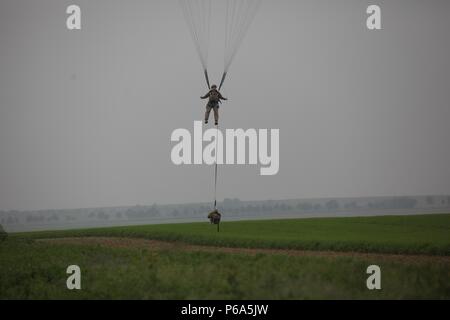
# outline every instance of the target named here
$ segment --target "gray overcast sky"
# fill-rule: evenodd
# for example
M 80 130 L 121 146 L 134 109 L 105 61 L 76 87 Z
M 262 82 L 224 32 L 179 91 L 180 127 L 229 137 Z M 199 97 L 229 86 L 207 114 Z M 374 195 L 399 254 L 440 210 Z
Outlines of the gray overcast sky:
M 228 166 L 220 168 L 219 198 L 266 199 L 395 195 L 450 194 L 450 78 L 450 0 L 339 1 L 331 0 L 265 0 L 233 64 L 224 93 L 232 99 L 221 108 L 222 125 L 228 128 L 280 128 L 280 173 L 271 177 L 259 176 L 259 166 Z M 211 201 L 213 170 L 205 166 L 174 166 L 170 160 L 170 134 L 177 128 L 192 128 L 194 120 L 201 120 L 205 105 L 198 97 L 206 92 L 201 68 L 177 1 L 158 0 L 122 1 L 1 0 L 0 5 L 0 209 L 70 208 L 161 203 Z M 210 57 L 211 75 L 217 82 L 223 65 L 222 3 L 217 1 Z M 382 7 L 383 31 L 370 32 L 365 27 L 366 7 L 375 3 Z M 70 32 L 65 27 L 66 7 L 74 2 L 82 7 L 82 31 Z

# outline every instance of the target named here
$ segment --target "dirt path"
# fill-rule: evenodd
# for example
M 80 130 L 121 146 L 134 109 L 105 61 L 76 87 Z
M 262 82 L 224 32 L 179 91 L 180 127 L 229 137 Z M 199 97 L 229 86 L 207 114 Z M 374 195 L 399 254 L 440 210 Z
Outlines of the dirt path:
M 303 250 L 281 249 L 247 248 L 213 247 L 214 246 L 193 245 L 177 242 L 171 242 L 134 238 L 96 237 L 86 237 L 82 238 L 68 238 L 40 239 L 36 241 L 53 244 L 97 245 L 116 248 L 143 248 L 156 251 L 167 250 L 176 250 L 204 252 L 211 252 L 234 253 L 254 255 L 259 254 L 281 254 L 291 256 L 302 256 L 325 257 L 334 258 L 339 257 L 343 257 L 367 259 L 379 261 L 382 260 L 395 261 L 409 263 L 438 262 L 450 264 L 450 256 L 409 255 L 401 254 L 388 254 L 330 251 L 309 251 Z

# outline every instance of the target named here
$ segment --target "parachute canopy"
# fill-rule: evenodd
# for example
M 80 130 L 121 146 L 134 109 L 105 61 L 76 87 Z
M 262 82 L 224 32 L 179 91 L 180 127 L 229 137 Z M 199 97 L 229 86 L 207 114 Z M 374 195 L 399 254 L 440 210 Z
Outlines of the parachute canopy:
M 261 3 L 261 0 L 226 0 L 227 4 L 226 13 L 225 56 L 225 72 L 227 72 L 253 20 Z
M 209 48 L 210 25 L 211 19 L 211 0 L 179 0 L 187 24 L 198 53 L 203 69 L 207 70 L 207 64 Z
M 232 63 L 255 16 L 260 6 L 262 0 L 224 0 L 226 6 L 225 15 L 225 33 L 224 72 L 220 87 L 223 85 L 225 78 Z M 212 0 L 179 0 L 183 12 L 205 73 L 206 80 L 209 88 L 208 67 L 208 59 L 211 19 L 212 13 Z

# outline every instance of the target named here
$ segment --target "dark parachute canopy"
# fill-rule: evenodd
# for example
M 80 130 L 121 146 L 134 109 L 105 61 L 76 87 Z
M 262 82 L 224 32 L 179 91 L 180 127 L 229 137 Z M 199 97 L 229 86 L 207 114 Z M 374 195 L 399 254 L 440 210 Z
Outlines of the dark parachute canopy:
M 262 0 L 224 0 L 226 6 L 225 15 L 225 35 L 224 70 L 219 89 L 220 90 L 223 85 L 230 67 L 260 6 Z M 212 8 L 212 0 L 179 0 L 183 13 L 193 40 L 203 68 L 208 86 L 210 85 L 208 74 L 208 58 Z

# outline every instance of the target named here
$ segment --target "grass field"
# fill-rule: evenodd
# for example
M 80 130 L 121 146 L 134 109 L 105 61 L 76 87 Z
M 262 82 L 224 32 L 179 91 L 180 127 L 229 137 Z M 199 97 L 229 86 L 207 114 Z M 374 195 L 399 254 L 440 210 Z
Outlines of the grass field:
M 207 223 L 160 225 L 14 234 L 0 244 L 0 298 L 79 299 L 318 299 L 378 299 L 431 298 L 450 299 L 450 215 L 424 215 L 356 218 L 335 218 L 237 222 L 222 223 L 220 234 Z M 186 246 L 171 246 L 149 247 L 144 245 L 120 247 L 99 244 L 95 242 L 69 243 L 62 241 L 42 242 L 37 239 L 54 239 L 80 236 L 86 240 L 101 237 L 153 239 L 174 243 L 188 243 L 192 245 L 212 246 L 211 250 L 192 250 Z M 82 290 L 70 291 L 66 289 L 66 267 L 73 264 L 79 265 L 82 271 Z M 382 290 L 369 291 L 366 287 L 366 268 L 373 263 L 382 268 Z M 227 252 L 218 247 L 251 248 L 269 248 L 275 250 L 257 251 L 251 255 L 246 250 Z M 308 255 L 286 254 L 285 249 L 312 250 Z M 313 253 L 324 250 L 330 252 L 319 256 Z M 352 252 L 377 253 L 376 255 L 353 254 Z
M 216 228 L 206 223 L 176 224 L 123 227 L 29 233 L 16 235 L 19 237 L 40 238 L 100 236 L 143 238 L 170 241 L 180 241 L 195 244 L 218 246 L 262 248 L 283 248 L 310 250 L 323 250 L 369 252 L 450 255 L 450 214 L 435 215 L 366 217 L 346 218 L 331 218 L 227 222 L 221 224 L 221 232 L 217 233 Z

